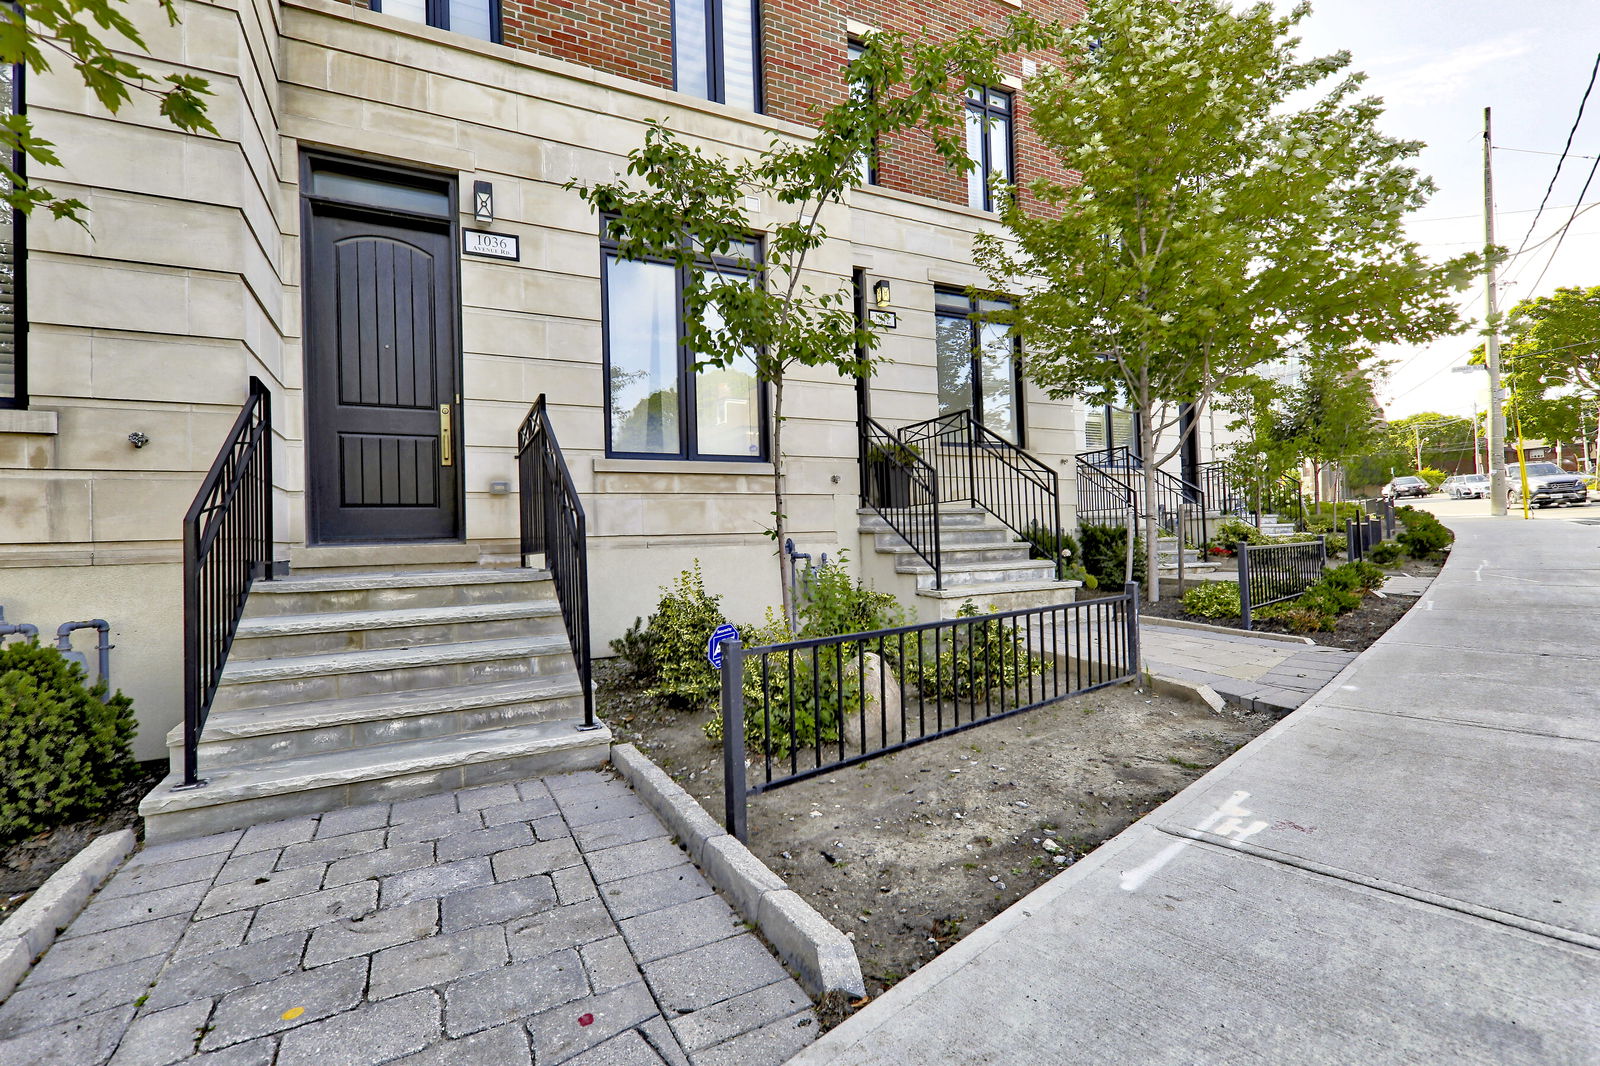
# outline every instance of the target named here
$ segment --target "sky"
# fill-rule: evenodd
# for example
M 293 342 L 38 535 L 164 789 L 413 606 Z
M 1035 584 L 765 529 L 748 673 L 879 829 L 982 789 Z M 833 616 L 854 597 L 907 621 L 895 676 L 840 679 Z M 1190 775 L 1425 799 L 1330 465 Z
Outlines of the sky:
M 1415 164 L 1439 186 L 1434 198 L 1408 220 L 1408 230 L 1429 256 L 1441 259 L 1483 247 L 1483 110 L 1492 107 L 1495 150 L 1493 162 L 1497 243 L 1515 252 L 1527 235 L 1573 123 L 1600 46 L 1600 0 L 1313 0 L 1312 14 L 1297 27 L 1306 55 L 1349 50 L 1353 68 L 1368 73 L 1367 89 L 1387 103 L 1380 126 L 1388 135 L 1427 142 Z M 1576 218 L 1552 261 L 1555 239 L 1536 247 L 1567 223 L 1600 149 L 1600 86 L 1597 82 L 1557 183 L 1523 253 L 1501 269 L 1499 298 L 1503 311 L 1522 299 L 1551 294 L 1557 287 L 1600 285 L 1600 207 Z M 1459 297 L 1473 321 L 1468 332 L 1423 346 L 1393 346 L 1379 353 L 1397 364 L 1376 392 L 1391 419 L 1423 411 L 1465 414 L 1488 399 L 1485 372 L 1452 373 L 1481 340 L 1485 295 L 1482 283 Z M 1600 173 L 1596 173 L 1583 202 L 1600 204 Z M 1274 0 L 1280 10 L 1294 6 L 1289 0 Z

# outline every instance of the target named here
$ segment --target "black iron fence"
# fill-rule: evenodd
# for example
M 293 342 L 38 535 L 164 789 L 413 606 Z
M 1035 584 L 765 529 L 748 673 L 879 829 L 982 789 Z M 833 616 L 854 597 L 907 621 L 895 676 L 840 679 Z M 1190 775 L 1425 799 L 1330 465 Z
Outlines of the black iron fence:
M 1242 542 L 1237 545 L 1238 582 L 1240 591 L 1242 628 L 1250 630 L 1252 611 L 1269 605 L 1298 597 L 1322 579 L 1326 568 L 1326 543 L 1322 537 L 1311 540 L 1279 544 L 1251 545 Z
M 902 445 L 935 469 L 940 502 L 982 508 L 1024 541 L 1043 533 L 1053 545 L 1060 542 L 1059 478 L 1053 468 L 980 422 L 968 408 L 900 428 L 897 435 Z M 1064 562 L 1056 555 L 1058 570 Z
M 1137 522 L 1144 522 L 1150 509 L 1154 510 L 1158 528 L 1165 535 L 1179 537 L 1184 544 L 1198 547 L 1209 539 L 1208 500 L 1201 486 L 1183 479 L 1159 467 L 1153 470 L 1155 499 L 1146 501 L 1145 462 L 1125 445 L 1078 454 L 1077 465 L 1080 486 L 1108 480 L 1126 486 L 1126 497 L 1135 508 Z M 1080 520 L 1106 524 L 1125 524 L 1126 518 L 1108 519 L 1086 516 L 1080 499 Z M 1101 501 L 1091 501 L 1091 516 L 1095 505 Z
M 1108 685 L 1130 681 L 1139 675 L 1138 584 L 1129 584 L 1116 596 L 834 637 L 803 640 L 747 649 L 732 641 L 722 644 L 722 734 L 727 828 L 740 839 L 747 839 L 747 797 Z
M 271 444 L 271 395 L 266 385 L 253 375 L 249 382 L 249 396 L 183 520 L 184 762 L 182 788 L 198 787 L 197 746 L 250 589 L 257 577 L 271 578 L 274 543 Z
M 584 704 L 584 728 L 595 728 L 586 544 L 586 514 L 548 417 L 545 394 L 539 395 L 519 428 L 517 438 L 520 544 L 522 558 L 541 553 L 551 574 L 582 687 Z
M 903 444 L 897 435 L 870 417 L 862 417 L 859 426 L 858 454 L 862 507 L 875 510 L 896 533 L 934 570 L 934 589 L 943 588 L 940 530 L 941 489 L 937 470 L 915 450 Z

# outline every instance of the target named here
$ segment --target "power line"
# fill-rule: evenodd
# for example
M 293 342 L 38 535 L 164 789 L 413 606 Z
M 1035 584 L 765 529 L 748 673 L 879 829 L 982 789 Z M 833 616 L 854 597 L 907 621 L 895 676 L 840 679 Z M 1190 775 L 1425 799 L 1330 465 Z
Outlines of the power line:
M 1559 252 L 1569 230 L 1578 213 L 1575 207 L 1573 212 L 1559 231 L 1560 236 L 1543 269 L 1534 283 L 1529 290 L 1529 298 L 1532 298 Z M 1595 177 L 1597 170 L 1600 170 L 1600 158 L 1597 158 L 1591 167 L 1578 198 L 1581 203 Z M 1600 64 L 1599 58 L 1596 64 Z
M 1527 245 L 1549 200 L 1567 157 L 1584 114 L 1586 105 L 1596 81 L 1596 76 L 1600 74 L 1600 54 L 1597 54 L 1586 88 L 1580 100 L 1578 111 L 1540 205 L 1528 230 L 1513 257 L 1520 254 Z M 1578 202 L 1583 202 L 1583 194 L 1579 193 Z
M 1535 154 L 1549 156 L 1556 156 L 1560 155 L 1575 159 L 1589 160 L 1596 157 L 1579 155 L 1575 156 L 1569 156 L 1564 152 L 1559 153 L 1554 151 L 1523 149 L 1495 145 L 1492 150 L 1513 152 L 1527 154 Z

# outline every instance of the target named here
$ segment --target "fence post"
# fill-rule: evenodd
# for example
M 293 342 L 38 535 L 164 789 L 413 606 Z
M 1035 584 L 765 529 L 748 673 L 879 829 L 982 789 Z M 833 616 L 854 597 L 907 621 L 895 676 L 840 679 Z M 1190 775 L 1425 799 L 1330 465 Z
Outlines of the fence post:
M 1352 561 L 1362 558 L 1360 539 L 1357 531 L 1355 519 L 1347 519 L 1346 526 L 1347 547 L 1346 551 L 1347 559 Z
M 725 828 L 741 842 L 747 841 L 747 809 L 743 678 L 744 655 L 741 641 L 735 639 L 722 642 L 721 693 L 725 807 Z
M 1140 587 L 1138 582 L 1131 581 L 1124 584 L 1124 593 L 1127 598 L 1127 604 L 1125 610 L 1125 618 L 1129 656 L 1129 668 L 1134 677 L 1138 678 L 1142 672 L 1141 663 L 1139 616 Z
M 1241 618 L 1242 628 L 1247 631 L 1251 629 L 1251 610 L 1248 555 L 1250 546 L 1246 543 L 1240 542 L 1236 545 L 1238 560 L 1238 580 L 1241 604 Z
M 1178 511 L 1178 520 L 1179 530 L 1178 573 L 1177 577 L 1179 598 L 1181 599 L 1185 591 L 1185 561 L 1186 545 L 1183 532 L 1186 528 L 1187 514 L 1187 505 L 1180 503 Z

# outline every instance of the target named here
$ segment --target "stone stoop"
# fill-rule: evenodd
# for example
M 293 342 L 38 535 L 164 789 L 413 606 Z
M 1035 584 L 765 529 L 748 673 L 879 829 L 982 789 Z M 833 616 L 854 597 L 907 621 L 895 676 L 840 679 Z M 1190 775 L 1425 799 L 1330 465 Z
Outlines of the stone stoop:
M 984 613 L 1071 602 L 1081 581 L 1056 581 L 1052 564 L 1029 558 L 1030 548 L 980 508 L 941 508 L 939 529 L 945 588 L 935 590 L 933 568 L 873 509 L 857 510 L 863 549 L 863 567 L 868 578 L 885 591 L 893 591 L 905 602 L 913 594 L 919 622 L 953 618 L 968 598 Z
M 182 838 L 351 805 L 413 797 L 502 780 L 598 767 L 608 759 L 609 729 L 582 730 L 583 691 L 548 571 L 506 567 L 441 570 L 347 571 L 350 561 L 328 559 L 339 568 L 254 584 L 197 748 L 203 787 L 179 791 L 184 746 L 181 723 L 167 735 L 172 772 L 140 805 L 149 841 Z
M 1159 574 L 1164 577 L 1176 577 L 1179 571 L 1178 563 L 1180 552 L 1185 551 L 1177 537 L 1168 536 L 1157 539 L 1157 554 Z M 1183 569 L 1186 577 L 1190 574 L 1201 575 L 1215 572 L 1221 569 L 1221 565 L 1203 555 L 1199 548 L 1186 550 Z

